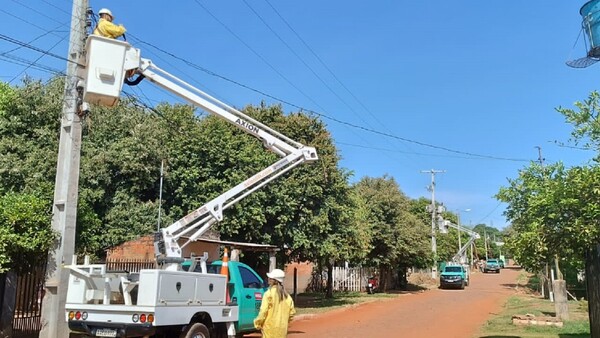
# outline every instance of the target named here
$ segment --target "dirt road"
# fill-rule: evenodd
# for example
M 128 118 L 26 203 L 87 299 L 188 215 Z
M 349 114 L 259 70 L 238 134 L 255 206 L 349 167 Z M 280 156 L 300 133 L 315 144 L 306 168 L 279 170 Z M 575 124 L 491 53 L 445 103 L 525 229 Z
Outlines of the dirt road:
M 471 285 L 464 290 L 442 290 L 436 289 L 420 293 L 407 293 L 396 298 L 374 302 L 332 311 L 309 318 L 297 320 L 291 323 L 288 336 L 292 338 L 345 337 L 396 337 L 417 338 L 421 337 L 432 338 L 442 337 L 447 338 L 472 338 L 489 317 L 500 310 L 506 299 L 513 293 L 519 270 L 515 268 L 502 269 L 500 274 L 492 273 L 488 274 L 476 273 L 472 274 Z

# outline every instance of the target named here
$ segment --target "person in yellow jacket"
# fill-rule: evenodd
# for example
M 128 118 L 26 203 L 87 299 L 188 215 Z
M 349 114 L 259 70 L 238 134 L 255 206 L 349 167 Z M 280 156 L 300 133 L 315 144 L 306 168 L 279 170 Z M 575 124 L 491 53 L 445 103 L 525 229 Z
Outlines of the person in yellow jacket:
M 262 338 L 283 338 L 287 337 L 287 331 L 289 322 L 293 319 L 295 312 L 294 303 L 291 296 L 285 290 L 283 285 L 285 274 L 281 269 L 275 269 L 268 274 L 270 288 L 264 293 L 261 304 L 260 311 L 257 317 L 254 321 L 254 327 L 262 331 Z
M 109 9 L 103 8 L 98 13 L 100 17 L 98 24 L 94 30 L 92 34 L 115 39 L 123 35 L 126 31 L 123 25 L 117 25 L 112 23 L 113 19 L 112 13 Z

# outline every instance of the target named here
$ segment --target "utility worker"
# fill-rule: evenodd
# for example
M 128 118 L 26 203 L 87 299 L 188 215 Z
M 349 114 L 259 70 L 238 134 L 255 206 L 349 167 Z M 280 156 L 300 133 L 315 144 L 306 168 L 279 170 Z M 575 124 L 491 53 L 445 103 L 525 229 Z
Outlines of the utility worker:
M 123 25 L 116 25 L 112 23 L 113 19 L 112 13 L 109 9 L 103 8 L 98 12 L 100 19 L 98 23 L 92 34 L 115 39 L 123 35 L 126 31 Z
M 295 312 L 294 303 L 291 296 L 285 290 L 283 286 L 285 275 L 284 271 L 279 269 L 275 269 L 268 274 L 270 288 L 264 293 L 258 317 L 254 321 L 254 327 L 262 331 L 262 338 L 283 338 L 287 337 L 287 331 L 289 322 L 293 319 Z

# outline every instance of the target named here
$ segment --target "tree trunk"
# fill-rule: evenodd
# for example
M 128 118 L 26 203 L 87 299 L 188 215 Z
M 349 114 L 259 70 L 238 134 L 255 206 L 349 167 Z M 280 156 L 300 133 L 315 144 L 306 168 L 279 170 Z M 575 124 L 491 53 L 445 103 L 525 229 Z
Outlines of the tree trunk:
M 406 290 L 407 288 L 408 283 L 407 276 L 407 267 L 406 267 L 403 266 L 398 268 L 398 288 L 402 290 Z
M 586 281 L 588 304 L 591 337 L 596 338 L 600 337 L 600 244 L 596 244 L 587 251 L 585 263 Z
M 328 262 L 327 265 L 328 270 L 327 273 L 327 284 L 326 293 L 325 297 L 330 299 L 333 298 L 333 266 L 332 264 Z
M 569 319 L 568 301 L 566 285 L 566 281 L 557 279 L 553 283 L 555 306 L 556 317 L 564 321 Z

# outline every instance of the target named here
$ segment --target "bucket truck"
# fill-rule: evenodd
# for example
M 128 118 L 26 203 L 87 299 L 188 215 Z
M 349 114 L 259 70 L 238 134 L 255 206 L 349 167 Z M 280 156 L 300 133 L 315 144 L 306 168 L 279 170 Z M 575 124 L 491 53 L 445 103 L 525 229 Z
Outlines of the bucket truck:
M 146 337 L 154 335 L 161 337 L 233 337 L 253 330 L 252 315 L 262 299 L 263 281 L 252 269 L 240 263 L 230 262 L 230 283 L 224 275 L 217 274 L 218 268 L 207 264 L 207 254 L 196 260 L 184 272 L 182 248 L 198 238 L 223 217 L 223 211 L 246 196 L 302 163 L 316 161 L 318 157 L 315 148 L 301 144 L 216 99 L 156 66 L 152 61 L 141 57 L 141 52 L 126 42 L 91 35 L 86 42 L 86 56 L 82 87 L 85 102 L 113 107 L 118 102 L 124 80 L 135 74 L 200 108 L 221 118 L 247 133 L 261 140 L 266 148 L 281 156 L 279 160 L 208 202 L 155 234 L 156 259 L 162 269 L 144 269 L 137 273 L 107 271 L 105 265 L 85 264 L 68 266 L 71 272 L 69 281 L 65 316 L 73 333 L 101 337 Z M 242 322 L 242 315 L 251 308 L 249 319 Z

